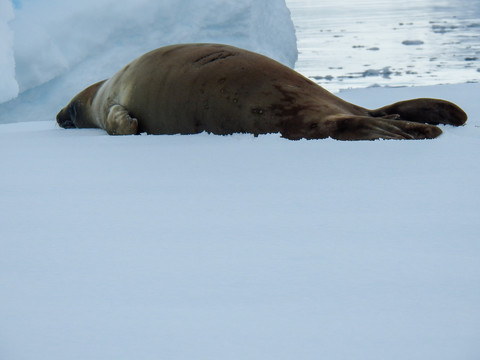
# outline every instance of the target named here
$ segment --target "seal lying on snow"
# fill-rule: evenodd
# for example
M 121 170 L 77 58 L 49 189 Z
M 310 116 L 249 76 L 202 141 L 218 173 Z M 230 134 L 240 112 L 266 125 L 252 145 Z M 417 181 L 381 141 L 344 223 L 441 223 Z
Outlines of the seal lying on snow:
M 96 127 L 105 129 L 109 134 L 116 135 L 136 134 L 145 132 L 151 134 L 191 134 L 205 132 L 223 135 L 235 133 L 250 133 L 254 134 L 279 133 L 287 139 L 317 139 L 330 137 L 341 140 L 404 139 L 421 139 L 438 137 L 442 131 L 436 126 L 427 124 L 449 124 L 457 126 L 464 124 L 468 117 L 459 107 L 447 101 L 434 99 L 418 99 L 399 102 L 376 110 L 369 110 L 342 100 L 293 70 L 265 56 L 230 46 L 214 44 L 185 44 L 164 47 L 147 53 L 130 63 L 108 80 L 92 85 L 77 95 L 57 116 L 57 123 L 64 128 L 79 128 Z

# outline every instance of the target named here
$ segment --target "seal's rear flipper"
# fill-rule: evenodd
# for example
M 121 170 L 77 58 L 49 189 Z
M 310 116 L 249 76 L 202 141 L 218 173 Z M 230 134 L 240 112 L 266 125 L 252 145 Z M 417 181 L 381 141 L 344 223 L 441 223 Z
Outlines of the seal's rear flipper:
M 368 112 L 372 117 L 383 117 L 387 115 L 399 114 L 401 119 L 404 120 L 422 123 L 437 124 L 447 124 L 457 126 L 463 125 L 467 120 L 467 114 L 458 106 L 450 102 L 443 100 L 425 98 L 403 101 Z
M 330 137 L 340 140 L 364 140 L 387 139 L 430 139 L 438 137 L 442 133 L 441 129 L 435 126 L 400 120 L 392 120 L 388 118 L 375 118 L 351 115 L 335 115 L 325 121 L 334 123 Z
M 282 136 L 292 140 L 297 140 L 302 138 L 309 139 L 319 139 L 329 137 L 339 140 L 365 140 L 388 139 L 430 139 L 438 137 L 443 131 L 436 126 L 400 120 L 392 120 L 391 117 L 383 118 L 374 118 L 366 116 L 362 116 L 343 114 L 341 115 L 333 115 L 321 120 L 311 121 L 305 122 L 302 127 L 293 128 L 291 127 L 282 131 Z
M 137 134 L 138 125 L 138 121 L 136 118 L 132 118 L 124 107 L 120 105 L 113 105 L 110 109 L 107 117 L 105 125 L 105 129 L 109 135 L 132 135 Z

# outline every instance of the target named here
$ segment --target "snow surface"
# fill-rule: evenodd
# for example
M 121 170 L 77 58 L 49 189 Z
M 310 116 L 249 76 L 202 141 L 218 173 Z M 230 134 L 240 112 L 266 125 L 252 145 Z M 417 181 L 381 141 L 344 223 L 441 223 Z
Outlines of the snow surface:
M 63 130 L 49 120 L 0 126 L 0 162 L 4 170 L 0 184 L 0 238 L 2 242 L 0 257 L 0 352 L 2 360 L 75 359 L 342 359 L 477 360 L 480 355 L 480 185 L 480 106 L 476 98 L 480 84 L 419 88 L 371 89 L 341 93 L 343 98 L 372 108 L 406 97 L 425 95 L 454 100 L 470 114 L 470 121 L 462 128 L 444 127 L 444 135 L 432 141 L 341 142 L 330 140 L 292 142 L 275 135 L 255 137 L 248 135 L 137 136 L 111 137 L 101 130 Z

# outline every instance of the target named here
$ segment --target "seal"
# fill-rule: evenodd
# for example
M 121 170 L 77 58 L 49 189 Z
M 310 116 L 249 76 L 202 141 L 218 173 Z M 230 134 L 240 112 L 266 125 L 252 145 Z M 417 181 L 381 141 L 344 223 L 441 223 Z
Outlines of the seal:
M 467 119 L 466 113 L 454 104 L 444 100 L 423 98 L 398 102 L 375 110 L 371 110 L 346 102 L 295 71 L 265 56 L 231 46 L 216 44 L 182 44 L 163 47 L 145 54 L 128 64 L 111 78 L 92 85 L 75 96 L 68 105 L 58 113 L 57 122 L 62 128 L 102 128 L 112 135 L 124 135 L 144 133 L 153 134 L 194 134 L 202 132 L 224 135 L 235 133 L 250 133 L 255 135 L 279 132 L 283 137 L 291 140 L 332 138 L 342 140 L 413 139 L 426 139 L 438 137 L 442 132 L 437 124 L 463 125 Z

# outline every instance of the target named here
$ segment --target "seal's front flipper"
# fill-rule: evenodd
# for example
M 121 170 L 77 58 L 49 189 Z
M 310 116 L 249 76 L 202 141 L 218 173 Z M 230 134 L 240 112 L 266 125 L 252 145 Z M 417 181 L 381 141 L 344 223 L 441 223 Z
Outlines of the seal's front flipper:
M 450 102 L 443 100 L 423 98 L 418 99 L 403 101 L 368 112 L 372 117 L 383 117 L 387 115 L 399 114 L 401 119 L 404 120 L 422 123 L 437 124 L 447 124 L 457 126 L 463 125 L 467 120 L 467 114 L 458 106 Z
M 120 105 L 113 105 L 110 109 L 107 117 L 105 125 L 105 129 L 109 135 L 132 135 L 137 134 L 138 125 L 138 121 L 136 118 L 132 118 L 124 107 Z

